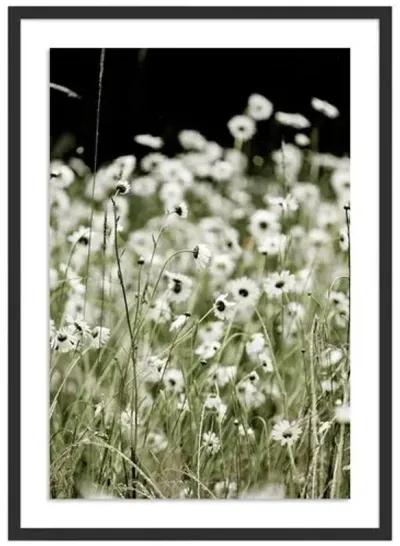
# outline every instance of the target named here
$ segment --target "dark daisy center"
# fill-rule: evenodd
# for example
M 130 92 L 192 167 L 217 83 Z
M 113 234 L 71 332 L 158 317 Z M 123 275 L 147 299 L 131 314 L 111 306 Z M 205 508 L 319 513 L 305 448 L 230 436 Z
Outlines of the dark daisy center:
M 116 187 L 117 190 L 122 194 L 127 192 L 127 187 L 123 184 L 118 184 Z
M 259 227 L 264 230 L 268 227 L 268 226 L 267 222 L 263 221 L 262 220 L 259 224 Z
M 224 302 L 220 300 L 221 301 L 217 301 L 216 306 L 217 310 L 221 312 L 223 312 L 224 311 L 226 307 Z
M 283 288 L 284 284 L 285 284 L 284 281 L 280 280 L 282 281 L 279 281 L 275 284 L 276 288 L 280 289 Z
M 169 381 L 169 382 L 171 386 L 175 386 L 176 385 L 176 381 L 174 379 L 170 378 Z
M 78 242 L 84 245 L 85 246 L 87 246 L 89 242 L 88 236 L 84 235 L 79 238 Z
M 180 280 L 176 279 L 174 279 L 173 293 L 178 294 L 181 292 L 182 288 L 182 282 Z
M 58 341 L 63 342 L 67 340 L 67 336 L 63 334 L 59 334 L 57 337 Z
M 240 288 L 238 292 L 240 296 L 245 297 L 247 297 L 249 294 L 248 290 L 244 288 Z
M 183 212 L 182 207 L 179 206 L 175 208 L 175 211 L 177 215 L 182 216 Z
M 195 259 L 197 259 L 199 255 L 199 248 L 197 245 L 193 250 L 193 255 Z
M 291 431 L 286 431 L 282 434 L 283 438 L 288 439 L 286 438 L 291 438 L 293 435 Z

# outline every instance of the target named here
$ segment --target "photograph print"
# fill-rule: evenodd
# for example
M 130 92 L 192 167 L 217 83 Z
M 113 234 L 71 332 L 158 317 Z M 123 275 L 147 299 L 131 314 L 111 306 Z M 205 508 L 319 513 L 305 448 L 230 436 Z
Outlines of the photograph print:
M 50 499 L 350 499 L 350 50 L 344 49 L 51 49 L 50 54 L 49 283 L 49 448 L 50 452 L 49 493 Z

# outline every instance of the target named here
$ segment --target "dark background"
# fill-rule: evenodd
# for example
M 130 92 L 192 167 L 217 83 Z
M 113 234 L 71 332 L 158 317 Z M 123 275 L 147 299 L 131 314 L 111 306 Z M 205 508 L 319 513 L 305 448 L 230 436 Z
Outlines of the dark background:
M 106 49 L 100 124 L 99 162 L 107 161 L 117 156 L 132 153 L 142 156 L 147 150 L 132 141 L 135 134 L 148 133 L 164 137 L 166 141 L 166 152 L 172 154 L 178 150 L 176 135 L 180 129 L 197 129 L 209 139 L 230 147 L 232 143 L 226 124 L 232 116 L 244 112 L 249 94 L 256 92 L 262 94 L 272 101 L 276 110 L 302 113 L 320 127 L 320 150 L 341 155 L 350 153 L 349 109 L 350 105 L 350 53 L 347 49 Z M 52 49 L 50 56 L 50 82 L 68 87 L 81 96 L 78 100 L 56 90 L 50 90 L 50 127 L 52 155 L 56 156 L 73 154 L 77 146 L 84 146 L 83 158 L 90 164 L 93 160 L 93 151 L 100 53 L 99 49 Z M 265 152 L 279 146 L 282 136 L 288 141 L 293 140 L 294 130 L 284 129 L 272 121 L 260 123 L 254 145 L 257 151 Z M 311 109 L 310 100 L 313 95 L 333 103 L 340 109 L 341 116 L 334 120 L 325 119 Z

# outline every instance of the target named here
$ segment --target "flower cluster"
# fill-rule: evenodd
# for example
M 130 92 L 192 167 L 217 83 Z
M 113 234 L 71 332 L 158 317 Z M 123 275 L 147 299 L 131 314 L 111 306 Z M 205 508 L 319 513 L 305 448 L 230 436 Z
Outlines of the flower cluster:
M 349 221 L 349 158 L 318 153 L 311 145 L 313 122 L 300 113 L 278 112 L 267 98 L 253 93 L 242 111 L 228 120 L 226 129 L 233 142 L 227 149 L 194 130 L 184 130 L 177 134 L 181 149 L 173 158 L 164 153 L 164 141 L 158 136 L 143 133 L 134 137 L 137 154 L 121 156 L 93 171 L 78 157 L 52 160 L 50 168 L 50 353 L 51 357 L 52 495 L 73 496 L 80 490 L 75 481 L 97 480 L 89 489 L 124 498 L 182 497 L 251 498 L 255 491 L 265 491 L 265 498 L 322 497 L 330 487 L 339 496 L 348 496 L 349 481 L 337 467 L 348 460 L 349 422 Z M 253 156 L 251 142 L 259 137 L 261 124 L 273 124 L 282 134 L 282 145 L 264 157 Z M 328 127 L 340 113 L 334 105 L 314 97 L 310 101 L 316 116 L 326 116 Z

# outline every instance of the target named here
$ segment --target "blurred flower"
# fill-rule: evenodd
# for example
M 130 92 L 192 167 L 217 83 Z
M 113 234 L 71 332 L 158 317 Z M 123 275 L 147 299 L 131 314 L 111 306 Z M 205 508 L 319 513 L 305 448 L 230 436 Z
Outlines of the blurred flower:
M 193 282 L 191 278 L 183 274 L 166 272 L 165 274 L 168 279 L 167 297 L 169 301 L 179 303 L 186 301 L 190 297 L 192 290 Z
M 334 106 L 328 102 L 318 98 L 314 97 L 311 100 L 311 105 L 316 111 L 320 112 L 329 118 L 333 119 L 339 116 L 339 110 Z
M 193 255 L 197 269 L 202 270 L 206 269 L 210 264 L 212 255 L 210 250 L 207 245 L 199 244 L 194 247 L 193 251 Z
M 169 331 L 172 332 L 181 330 L 185 325 L 189 317 L 191 316 L 190 313 L 186 313 L 176 317 L 176 319 L 171 323 Z
M 247 141 L 251 139 L 254 135 L 256 131 L 256 127 L 254 121 L 250 117 L 243 115 L 235 115 L 228 123 L 228 128 L 232 136 L 237 140 L 241 142 Z
M 50 164 L 50 181 L 51 185 L 61 189 L 68 188 L 74 181 L 75 175 L 72 169 L 66 165 L 60 160 L 53 160 Z
M 184 389 L 184 378 L 183 374 L 181 370 L 176 368 L 167 368 L 163 375 L 163 383 L 165 391 L 169 393 L 176 394 L 181 393 Z
M 208 340 L 210 341 L 205 341 L 201 344 L 195 349 L 195 354 L 201 358 L 201 359 L 208 360 L 214 357 L 217 352 L 220 348 L 221 346 L 220 342 L 213 340 Z
M 261 95 L 256 93 L 249 96 L 248 103 L 247 112 L 250 117 L 257 121 L 269 119 L 272 114 L 273 110 L 273 105 L 268 99 Z
M 148 134 L 140 134 L 142 135 L 137 135 L 133 138 L 137 143 L 143 146 L 149 147 L 153 149 L 159 149 L 163 146 L 163 142 L 162 138 Z
M 192 130 L 182 130 L 178 135 L 179 142 L 183 148 L 187 150 L 191 150 L 202 151 L 205 147 L 207 143 L 206 139 L 198 131 Z
M 335 421 L 341 424 L 346 424 L 350 423 L 350 406 L 345 404 L 339 406 L 335 408 Z
M 221 446 L 220 441 L 218 437 L 214 432 L 210 431 L 208 432 L 203 433 L 203 440 L 202 444 L 208 454 L 213 455 L 219 452 Z
M 298 146 L 305 147 L 309 145 L 310 143 L 310 138 L 306 135 L 302 133 L 297 133 L 295 136 L 295 142 Z
M 148 197 L 154 194 L 157 187 L 157 183 L 155 179 L 151 176 L 141 176 L 136 178 L 132 181 L 131 188 L 131 193 L 136 196 L 143 197 Z
M 288 113 L 279 111 L 275 113 L 275 118 L 280 124 L 292 127 L 295 129 L 300 130 L 310 127 L 310 121 L 302 115 L 298 113 Z

